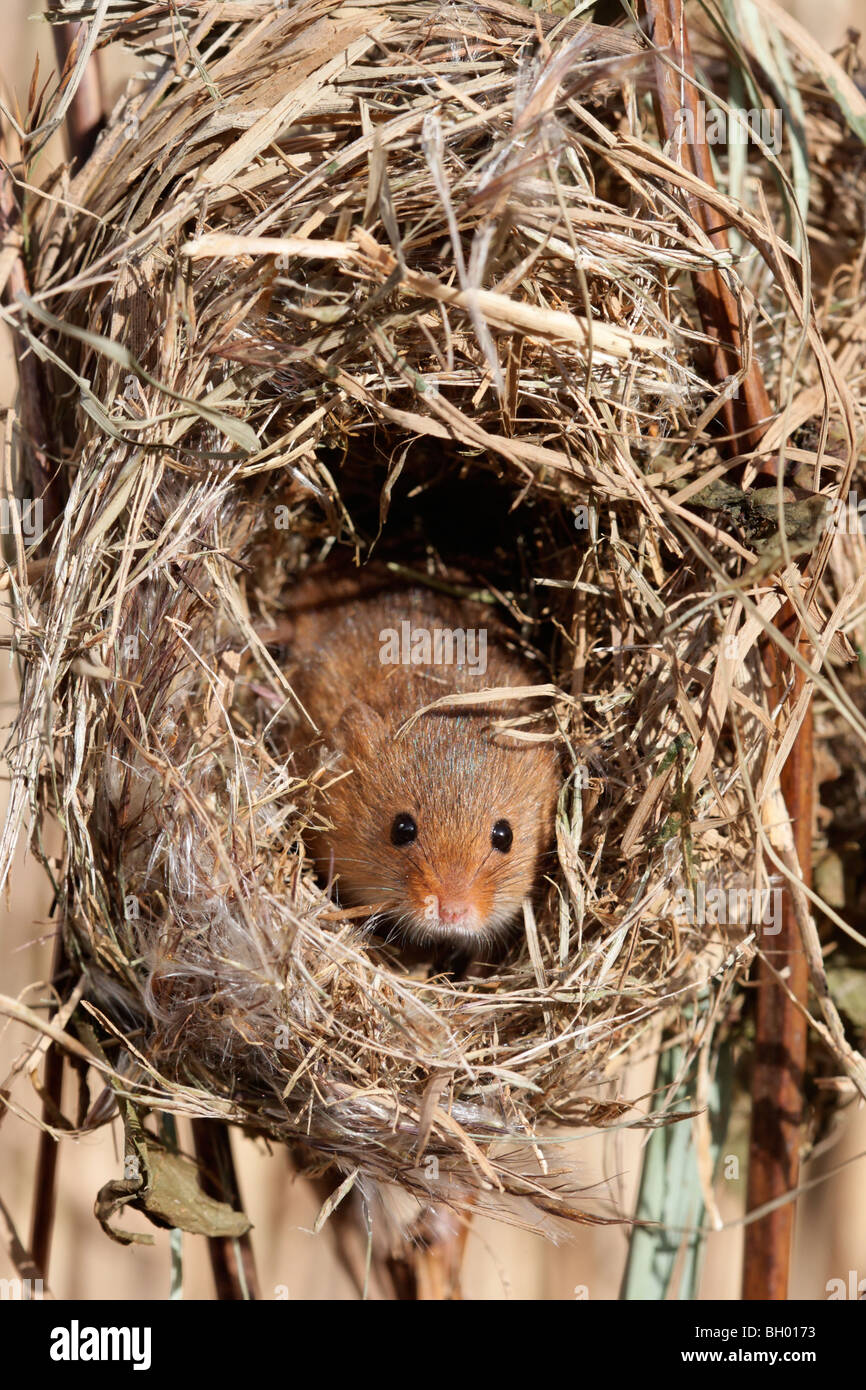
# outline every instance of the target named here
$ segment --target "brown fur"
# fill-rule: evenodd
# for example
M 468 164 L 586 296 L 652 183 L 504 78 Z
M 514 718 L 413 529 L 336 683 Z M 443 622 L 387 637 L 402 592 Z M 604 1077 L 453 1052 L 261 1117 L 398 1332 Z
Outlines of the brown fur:
M 539 676 L 502 646 L 501 631 L 494 632 L 489 610 L 477 605 L 462 605 L 418 589 L 388 592 L 368 576 L 364 581 L 341 579 L 325 587 L 318 580 L 298 588 L 291 618 L 290 675 L 294 691 L 324 736 L 313 758 L 330 757 L 326 813 L 333 827 L 312 836 L 310 846 L 322 874 L 336 878 L 342 902 L 369 905 L 394 929 L 423 944 L 451 943 L 476 947 L 503 934 L 536 881 L 540 857 L 550 844 L 558 780 L 557 757 L 549 744 L 526 744 L 490 730 L 493 719 L 524 714 L 526 703 L 514 702 L 438 710 L 424 714 L 400 737 L 397 731 L 418 709 L 447 694 L 494 687 L 538 684 Z M 419 666 L 381 664 L 381 633 L 408 620 L 414 629 L 487 628 L 487 666 L 484 674 L 450 664 Z M 413 844 L 394 846 L 390 828 L 398 813 L 411 813 L 419 831 Z M 513 847 L 505 854 L 491 845 L 491 827 L 504 818 L 513 830 Z M 468 920 L 456 925 L 439 920 L 440 905 L 465 903 Z M 302 722 L 295 739 L 300 762 L 310 764 L 309 730 Z

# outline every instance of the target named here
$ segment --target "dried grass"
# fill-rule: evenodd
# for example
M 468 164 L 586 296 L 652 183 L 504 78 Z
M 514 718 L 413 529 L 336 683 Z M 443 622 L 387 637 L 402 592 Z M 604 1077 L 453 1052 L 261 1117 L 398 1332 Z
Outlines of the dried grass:
M 691 1053 L 717 1045 L 757 937 L 750 921 L 690 925 L 671 901 L 688 884 L 761 891 L 789 872 L 777 777 L 799 718 L 771 708 L 760 648 L 786 595 L 817 640 L 813 679 L 828 717 L 860 748 L 865 728 L 843 652 L 863 645 L 863 536 L 822 536 L 805 585 L 802 560 L 817 535 L 765 540 L 732 507 L 694 508 L 695 497 L 731 468 L 713 421 L 738 384 L 705 380 L 692 272 L 722 264 L 776 412 L 759 457 L 743 454 L 746 482 L 779 449 L 829 498 L 863 480 L 864 329 L 862 147 L 792 41 L 787 54 L 802 95 L 814 188 L 807 219 L 819 269 L 810 292 L 793 199 L 790 131 L 778 159 L 753 143 L 734 198 L 725 160 L 712 198 L 658 145 L 646 92 L 645 40 L 495 3 L 152 4 L 79 1 L 63 13 L 101 16 L 100 43 L 121 36 L 147 55 L 148 77 L 118 104 L 92 158 L 72 179 L 63 171 L 25 192 L 31 298 L 11 309 L 51 381 L 51 420 L 65 505 L 52 530 L 49 564 L 19 556 L 9 571 L 23 695 L 9 750 L 15 781 L 2 850 L 4 878 L 27 809 L 36 853 L 46 816 L 63 826 L 65 861 L 53 867 L 66 947 L 80 990 L 79 1035 L 120 1096 L 148 1109 L 230 1120 L 352 1175 L 528 1223 L 610 1214 L 581 1188 L 563 1141 L 575 1127 L 650 1123 L 646 1099 L 620 1094 L 621 1065 L 665 1023 Z M 444 475 L 477 481 L 516 507 L 523 582 L 480 530 L 466 585 L 512 618 L 549 662 L 568 777 L 558 812 L 558 862 L 512 953 L 485 978 L 429 977 L 336 910 L 301 855 L 314 797 L 286 764 L 291 689 L 261 634 L 278 619 L 295 576 L 338 544 L 366 555 L 374 536 L 359 498 L 381 512 L 383 556 L 460 590 L 447 559 L 391 523 L 391 496 Z M 689 208 L 698 190 L 736 235 L 739 255 L 715 251 Z M 825 1043 L 863 1090 L 862 1067 L 819 989 Z M 705 79 L 724 98 L 728 76 L 717 33 L 699 46 Z

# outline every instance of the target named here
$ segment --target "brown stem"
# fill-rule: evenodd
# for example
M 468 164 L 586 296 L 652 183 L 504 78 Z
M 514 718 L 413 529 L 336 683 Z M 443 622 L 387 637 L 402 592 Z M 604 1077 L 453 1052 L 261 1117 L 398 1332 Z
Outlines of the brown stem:
M 193 1138 L 199 1165 L 203 1190 L 213 1198 L 226 1202 L 236 1210 L 243 1210 L 228 1128 L 219 1122 L 199 1118 L 192 1121 Z M 239 1237 L 208 1237 L 208 1244 L 217 1297 L 221 1301 L 258 1300 L 259 1288 L 250 1235 L 246 1233 Z
M 41 1278 L 47 1281 L 56 1206 L 56 1179 L 59 1144 L 53 1134 L 44 1129 L 39 1134 L 36 1174 L 33 1197 L 30 1249 Z M 44 1124 L 54 1126 L 62 1101 L 64 1052 L 52 1042 L 46 1052 L 43 1086 L 42 1120 Z M 59 928 L 55 940 L 52 968 L 52 977 L 55 998 L 59 998 L 67 965 L 61 930 Z
M 6 1228 L 6 1245 L 11 1259 L 19 1277 L 25 1282 L 25 1289 L 22 1293 L 22 1299 L 40 1301 L 45 1298 L 54 1298 L 40 1269 L 33 1258 L 32 1253 L 25 1248 L 19 1237 L 11 1214 L 0 1197 L 0 1219 Z
M 414 1269 L 414 1288 L 411 1296 L 417 1301 L 458 1301 L 462 1299 L 461 1282 L 461 1270 L 470 1224 L 470 1217 L 458 1215 L 445 1206 L 428 1209 L 414 1233 L 415 1249 L 411 1252 Z
M 374 1247 L 370 1252 L 367 1248 L 368 1237 L 358 1204 L 351 1195 L 331 1210 L 325 1228 L 331 1240 L 334 1256 L 352 1283 L 359 1298 L 415 1301 L 417 1293 L 411 1250 L 407 1241 L 397 1254 Z M 334 1197 L 343 1175 L 332 1170 L 319 1174 L 307 1173 L 296 1149 L 288 1155 L 297 1173 L 303 1173 L 322 1205 Z
M 806 1062 L 807 1025 L 802 1012 L 793 1005 L 788 991 L 803 1003 L 808 997 L 809 971 L 790 892 L 783 892 L 781 931 L 763 945 L 765 955 L 776 970 L 786 969 L 786 989 L 762 959 L 757 969 L 756 1036 L 752 1088 L 752 1113 L 748 1169 L 747 1210 L 754 1210 L 796 1189 L 799 1179 L 804 1070 Z M 743 1298 L 758 1301 L 784 1301 L 787 1297 L 795 1208 L 791 1200 L 745 1228 Z M 781 791 L 791 819 L 796 853 L 804 883 L 811 887 L 811 866 L 813 803 L 813 721 L 811 703 L 781 775 Z M 790 667 L 780 662 L 778 650 L 771 642 L 765 650 L 765 662 L 771 678 L 774 703 L 782 702 Z M 778 624 L 790 641 L 796 641 L 798 622 L 789 607 Z M 796 702 L 806 678 L 798 666 L 788 700 L 789 708 Z M 801 637 L 798 648 L 805 657 L 810 649 Z
M 680 76 L 679 68 L 692 80 L 694 69 L 681 0 L 644 0 L 644 11 L 650 22 L 650 37 L 670 58 L 655 57 L 656 83 L 654 94 L 657 120 L 666 143 L 681 131 L 694 131 L 694 139 L 682 138 L 678 152 L 682 165 L 710 187 L 715 188 L 711 162 L 700 119 L 699 94 L 694 82 Z M 737 301 L 719 269 L 714 268 L 695 274 L 696 297 L 705 333 L 714 341 L 708 351 L 710 372 L 718 383 L 740 371 L 743 365 L 741 332 Z M 740 386 L 738 398 L 725 402 L 720 413 L 735 454 L 757 446 L 770 421 L 772 411 L 758 362 L 752 360 Z M 687 193 L 689 212 L 717 249 L 728 250 L 728 234 L 711 207 L 702 200 Z
M 471 1221 L 471 1212 L 456 1213 L 443 1205 L 427 1206 L 411 1229 L 391 1248 L 374 1248 L 367 1258 L 365 1236 L 357 1204 L 346 1199 L 331 1212 L 327 1224 L 339 1262 L 352 1281 L 359 1296 L 402 1301 L 456 1301 L 462 1299 L 460 1284 L 461 1267 Z M 330 1172 L 307 1178 L 323 1203 L 333 1197 L 342 1175 Z
M 791 997 L 763 963 L 758 970 L 756 1037 L 747 1210 L 783 1197 L 797 1187 L 807 1030 L 797 1002 L 805 1004 L 808 994 L 808 967 L 789 891 L 783 892 L 782 929 L 766 953 L 778 969 L 786 968 Z M 759 1300 L 785 1299 L 793 1236 L 794 1206 L 790 1201 L 746 1229 L 743 1298 Z M 683 165 L 713 188 L 714 184 L 708 148 L 702 136 L 697 89 L 661 57 L 656 58 L 658 124 L 665 142 L 682 129 L 694 132 L 694 140 L 683 140 L 680 155 Z M 810 883 L 814 776 L 811 705 L 781 775 L 781 790 L 792 825 L 803 881 Z M 709 365 L 717 381 L 740 368 L 741 341 L 736 301 L 716 270 L 697 275 L 696 295 L 704 329 L 715 341 Z M 726 444 L 730 453 L 739 452 L 738 438 L 756 448 L 770 419 L 771 408 L 758 362 L 751 362 L 738 399 L 730 402 L 723 418 L 732 437 Z M 694 72 L 681 0 L 643 0 L 654 41 L 689 78 Z M 770 641 L 764 651 L 775 706 L 785 701 L 791 667 L 781 661 L 777 647 Z M 690 212 L 717 248 L 727 248 L 727 234 L 708 204 L 689 196 Z M 790 607 L 785 608 L 776 624 L 808 656 L 809 649 Z M 789 709 L 802 687 L 804 676 L 797 667 L 787 699 Z M 685 110 L 692 116 L 688 122 L 679 119 Z M 764 470 L 776 472 L 774 460 Z
M 88 158 L 105 121 L 105 108 L 99 54 L 92 53 L 66 114 L 66 131 L 70 158 L 82 162 Z M 85 26 L 79 22 L 52 25 L 53 36 L 58 65 L 61 72 L 80 41 L 84 38 Z M 47 9 L 57 9 L 56 0 L 48 0 Z
M 49 403 L 41 365 L 23 335 L 16 329 L 12 334 L 19 382 L 19 407 L 21 423 L 28 448 L 28 468 L 33 496 L 43 501 L 43 528 L 46 533 L 59 514 L 62 506 L 55 468 L 50 457 Z M 0 139 L 0 196 L 0 243 L 4 246 L 20 244 L 20 214 L 10 173 L 5 166 L 6 154 L 4 142 Z M 13 261 L 4 291 L 4 301 L 12 306 L 20 292 L 29 293 L 28 278 L 21 253 Z

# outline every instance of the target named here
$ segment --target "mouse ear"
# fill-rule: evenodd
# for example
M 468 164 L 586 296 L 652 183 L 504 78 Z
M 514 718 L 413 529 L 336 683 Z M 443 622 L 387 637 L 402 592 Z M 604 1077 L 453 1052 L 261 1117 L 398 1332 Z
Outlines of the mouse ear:
M 369 705 L 359 700 L 348 705 L 337 723 L 330 732 L 329 739 L 334 746 L 350 755 L 368 757 L 375 754 L 385 741 L 387 731 L 384 719 Z

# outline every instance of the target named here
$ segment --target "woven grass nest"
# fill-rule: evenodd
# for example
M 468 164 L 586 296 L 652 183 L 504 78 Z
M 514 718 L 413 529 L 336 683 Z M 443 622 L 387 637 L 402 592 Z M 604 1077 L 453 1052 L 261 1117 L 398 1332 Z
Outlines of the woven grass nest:
M 764 893 L 787 874 L 778 774 L 803 711 L 771 703 L 764 649 L 786 598 L 805 613 L 820 656 L 814 677 L 826 727 L 856 744 L 862 733 L 849 657 L 862 640 L 863 536 L 827 533 L 774 492 L 760 519 L 742 491 L 781 449 L 827 500 L 861 486 L 864 383 L 863 144 L 794 44 L 784 54 L 803 100 L 777 151 L 752 139 L 739 161 L 722 149 L 712 206 L 733 247 L 720 252 L 695 218 L 692 177 L 660 142 L 651 103 L 652 46 L 639 30 L 604 30 L 504 3 L 112 3 L 101 16 L 100 44 L 120 37 L 140 52 L 146 74 L 119 103 L 87 164 L 25 193 L 30 297 L 14 310 L 49 382 L 48 419 L 57 465 L 46 499 L 47 549 L 10 562 L 22 699 L 9 750 L 14 776 L 4 870 L 27 812 L 37 854 L 47 817 L 63 827 L 63 861 L 49 860 L 76 1008 L 65 1012 L 123 1108 L 215 1118 L 297 1148 L 311 1166 L 534 1225 L 612 1215 L 582 1189 L 567 1138 L 587 1127 L 663 1123 L 666 1109 L 622 1092 L 622 1063 L 665 1036 L 708 1058 L 742 1013 L 741 979 L 762 938 L 757 923 L 682 910 L 694 882 Z M 279 650 L 266 640 L 306 568 L 372 556 L 399 574 L 485 603 L 548 672 L 563 769 L 555 856 L 510 948 L 481 978 L 437 973 L 338 910 L 303 853 L 317 798 L 288 755 L 296 714 Z M 712 380 L 694 276 L 717 268 L 735 299 L 749 361 L 761 363 L 773 415 L 758 452 L 744 443 L 734 487 L 721 423 L 747 373 Z M 694 41 L 707 91 L 730 98 L 725 33 L 706 22 Z M 801 129 L 810 139 L 812 289 L 798 208 Z M 862 1064 L 823 1001 L 822 1044 L 852 1076 Z M 97 6 L 67 3 L 62 14 L 91 18 Z M 19 478 L 33 465 L 25 439 L 19 450 Z M 103 1100 L 84 1124 L 112 1113 Z

